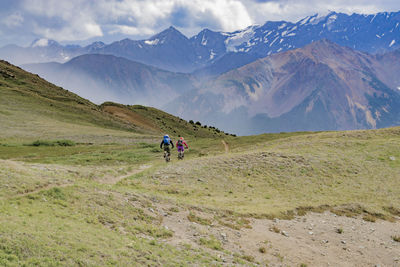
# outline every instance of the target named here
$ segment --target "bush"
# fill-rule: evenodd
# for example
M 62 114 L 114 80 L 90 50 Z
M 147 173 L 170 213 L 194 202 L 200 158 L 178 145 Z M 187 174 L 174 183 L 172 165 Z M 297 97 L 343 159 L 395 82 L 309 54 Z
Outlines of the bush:
M 398 242 L 400 242 L 400 236 L 392 236 L 393 241 Z
M 194 124 L 194 121 L 192 120 L 189 121 L 190 124 Z
M 199 126 L 201 126 L 201 124 L 198 120 L 195 124 Z
M 214 238 L 216 237 L 211 237 L 210 239 L 202 238 L 199 239 L 200 244 L 205 246 L 211 249 L 218 250 L 222 250 L 222 245 L 220 241 L 216 239 Z
M 30 146 L 38 146 L 36 147 L 43 146 L 75 146 L 76 144 L 76 143 L 70 140 L 58 140 L 54 141 L 42 140 L 38 140 L 36 141 L 35 141 L 30 144 L 27 145 Z

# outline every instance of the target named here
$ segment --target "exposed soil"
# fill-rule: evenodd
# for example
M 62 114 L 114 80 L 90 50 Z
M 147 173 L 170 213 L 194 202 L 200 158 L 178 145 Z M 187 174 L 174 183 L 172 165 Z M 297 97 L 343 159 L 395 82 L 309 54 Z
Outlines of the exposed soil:
M 212 220 L 213 215 L 195 211 L 198 216 L 211 219 L 212 223 L 208 225 L 204 225 L 188 220 L 189 211 L 185 209 L 172 214 L 167 212 L 167 207 L 159 207 L 158 211 L 164 216 L 163 225 L 174 232 L 174 236 L 166 241 L 174 245 L 189 244 L 195 247 L 200 247 L 199 238 L 207 238 L 212 235 L 221 242 L 224 251 L 210 250 L 210 252 L 215 253 L 222 258 L 225 265 L 235 264 L 234 258 L 230 252 L 237 253 L 249 259 L 254 259 L 253 263 L 272 266 L 299 266 L 303 264 L 310 266 L 400 266 L 400 243 L 393 240 L 392 236 L 400 236 L 400 222 L 391 223 L 387 221 L 367 222 L 359 218 L 351 218 L 338 216 L 329 212 L 319 213 L 312 213 L 290 220 L 249 219 L 251 228 L 244 228 L 237 230 L 221 225 L 216 221 Z
M 124 179 L 141 172 L 146 169 L 150 168 L 152 166 L 150 165 L 143 165 L 139 167 L 139 168 L 129 172 L 130 173 L 125 174 L 125 175 L 113 177 L 109 177 L 109 176 L 100 180 L 98 180 L 98 182 L 106 184 L 115 184 Z
M 160 129 L 148 120 L 142 116 L 132 111 L 122 108 L 115 106 L 106 106 L 102 109 L 107 112 L 119 118 L 124 121 L 131 123 L 140 127 L 146 130 L 148 130 L 156 132 L 160 131 Z
M 221 141 L 224 146 L 225 152 L 226 153 L 228 153 L 230 149 L 229 148 L 228 142 L 227 144 L 223 139 L 222 141 Z

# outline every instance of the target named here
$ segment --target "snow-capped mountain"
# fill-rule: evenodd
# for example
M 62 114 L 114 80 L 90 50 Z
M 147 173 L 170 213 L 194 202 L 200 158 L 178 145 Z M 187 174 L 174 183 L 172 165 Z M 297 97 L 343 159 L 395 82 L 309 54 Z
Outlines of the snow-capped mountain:
M 19 65 L 27 63 L 46 62 L 46 61 L 65 62 L 78 55 L 95 53 L 106 54 L 122 57 L 142 63 L 175 72 L 192 72 L 196 70 L 203 74 L 219 74 L 241 66 L 262 57 L 276 53 L 303 47 L 317 40 L 327 39 L 341 45 L 357 50 L 374 54 L 393 50 L 400 47 L 400 12 L 382 13 L 371 15 L 354 14 L 350 15 L 333 12 L 326 15 L 315 15 L 307 17 L 295 23 L 285 21 L 273 22 L 267 22 L 263 25 L 256 25 L 233 32 L 217 32 L 206 29 L 189 39 L 172 26 L 146 40 L 136 40 L 126 39 L 108 44 L 97 42 L 85 47 L 75 46 L 62 46 L 53 41 L 43 39 L 37 40 L 29 47 L 8 46 L 0 49 L 0 57 Z
M 362 51 L 371 53 L 382 52 L 392 49 L 400 45 L 400 12 L 394 13 L 380 13 L 373 15 L 362 15 L 358 14 L 348 15 L 340 13 L 332 12 L 327 15 L 321 16 L 317 14 L 303 19 L 296 23 L 284 22 L 268 22 L 261 26 L 247 29 L 241 32 L 243 41 L 238 44 L 231 41 L 232 37 L 227 39 L 227 45 L 230 50 L 252 53 L 256 53 L 265 56 L 270 54 L 304 46 L 314 41 L 322 39 L 328 39 L 338 44 Z M 237 33 L 233 38 L 237 38 Z

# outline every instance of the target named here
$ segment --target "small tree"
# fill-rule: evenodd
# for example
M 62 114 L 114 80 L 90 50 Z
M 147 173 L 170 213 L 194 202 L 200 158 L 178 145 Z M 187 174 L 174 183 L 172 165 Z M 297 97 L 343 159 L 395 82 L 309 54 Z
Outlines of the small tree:
M 192 120 L 189 121 L 190 124 L 194 124 L 194 121 Z
M 201 126 L 201 124 L 198 120 L 195 124 L 199 126 Z

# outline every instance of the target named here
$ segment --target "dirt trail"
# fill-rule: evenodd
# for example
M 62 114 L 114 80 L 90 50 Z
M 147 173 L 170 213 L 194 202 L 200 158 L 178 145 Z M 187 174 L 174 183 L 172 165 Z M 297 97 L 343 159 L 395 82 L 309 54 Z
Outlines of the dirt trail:
M 49 190 L 53 188 L 61 188 L 75 185 L 76 181 L 69 179 L 68 182 L 62 182 L 60 181 L 55 183 L 45 184 L 36 188 L 29 189 L 28 191 L 10 196 L 5 198 L 10 199 L 14 198 L 23 197 L 35 194 L 41 191 Z M 151 167 L 151 165 L 143 165 L 139 167 L 139 168 L 120 176 L 108 176 L 101 179 L 96 179 L 97 182 L 111 185 L 115 184 L 124 179 L 141 172 Z M 22 163 L 14 161 L 8 160 L 2 160 L 2 162 L 6 162 L 16 168 L 23 169 L 27 167 Z M 44 168 L 49 169 L 48 167 L 42 164 L 32 164 L 28 167 L 40 168 Z M 57 168 L 60 168 L 73 172 L 76 170 L 70 170 L 64 166 L 57 166 Z M 56 166 L 51 166 L 53 170 Z
M 225 152 L 225 153 L 229 153 L 230 148 L 229 147 L 228 143 L 227 143 L 223 140 L 221 141 L 224 146 Z
M 128 173 L 121 176 L 109 177 L 108 177 L 105 179 L 99 180 L 98 182 L 106 184 L 115 184 L 124 179 L 141 172 L 151 167 L 153 165 L 143 165 L 139 167 L 139 168 L 132 171 Z

